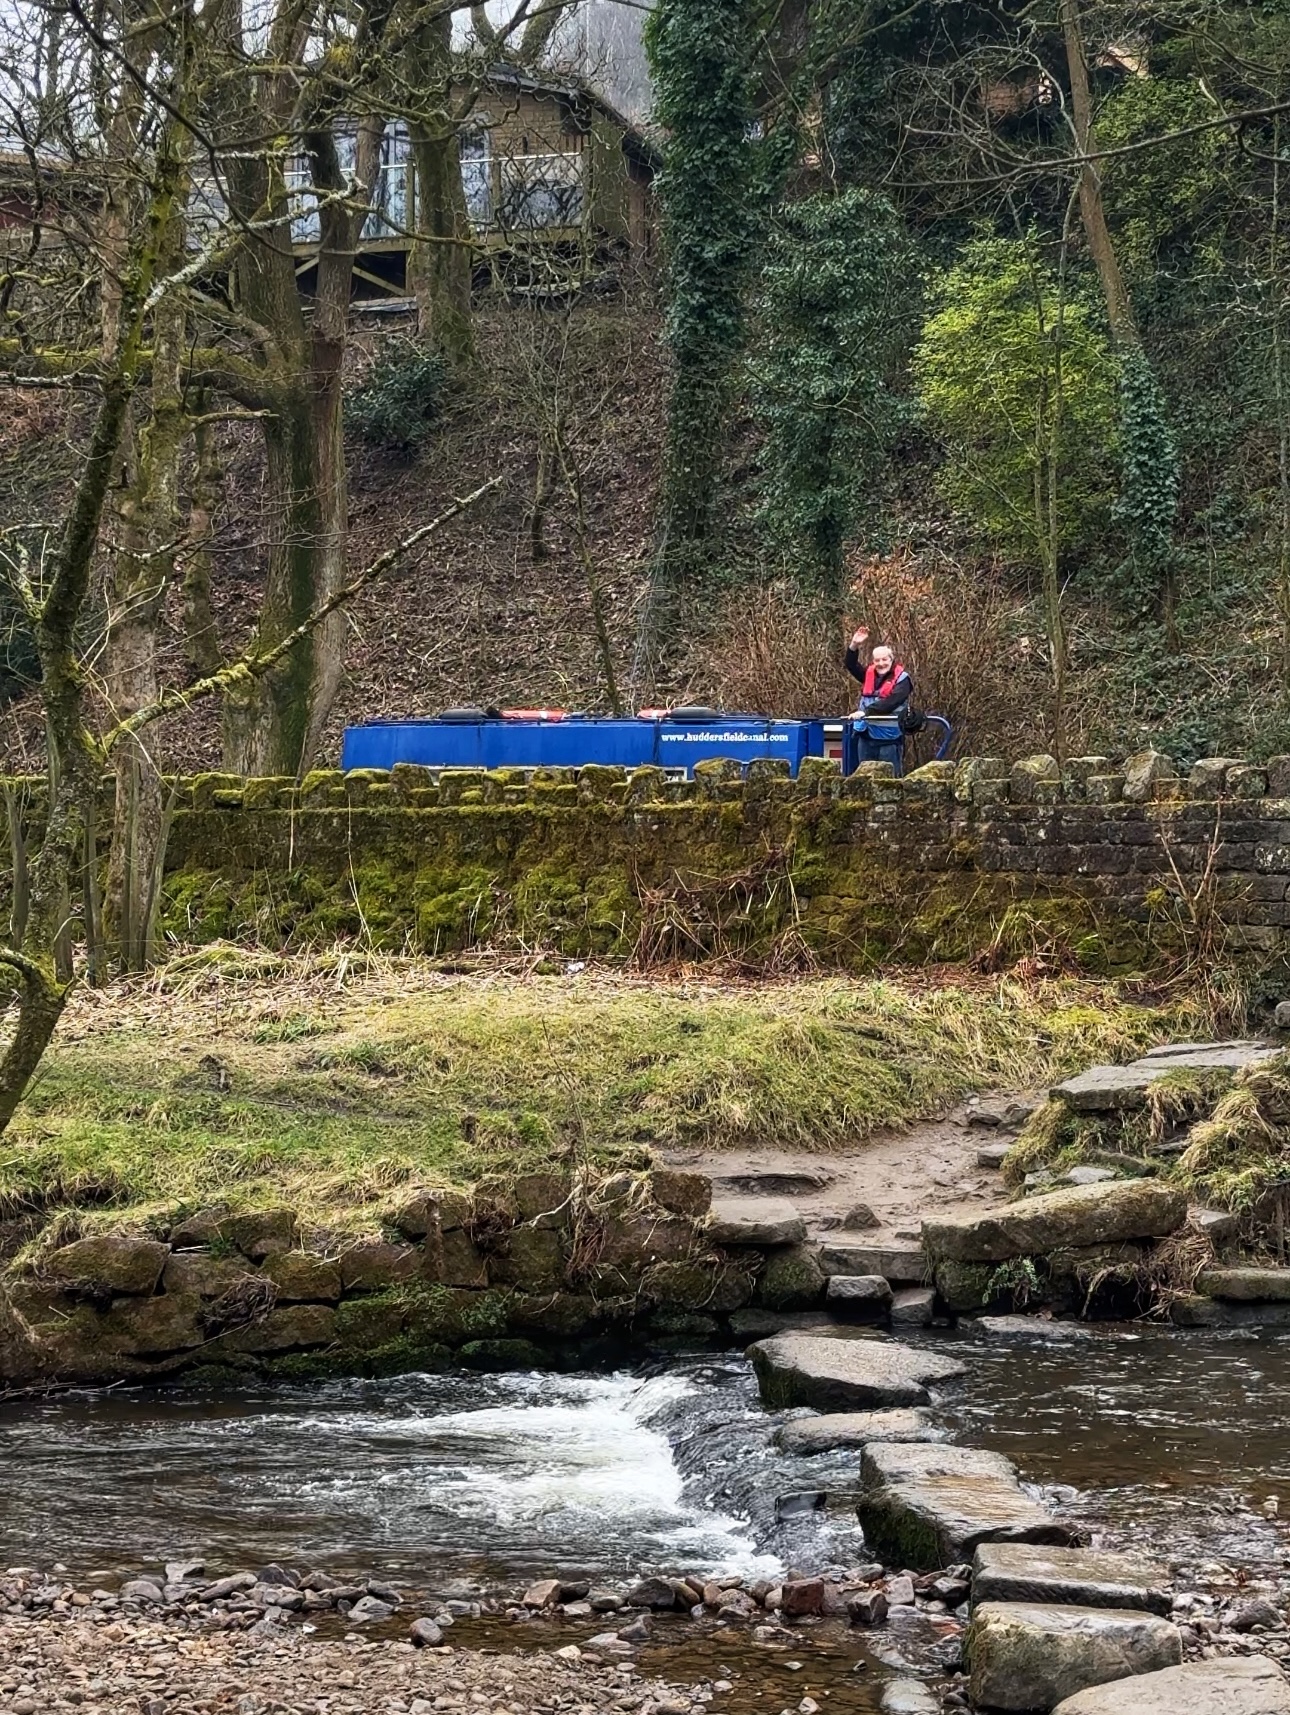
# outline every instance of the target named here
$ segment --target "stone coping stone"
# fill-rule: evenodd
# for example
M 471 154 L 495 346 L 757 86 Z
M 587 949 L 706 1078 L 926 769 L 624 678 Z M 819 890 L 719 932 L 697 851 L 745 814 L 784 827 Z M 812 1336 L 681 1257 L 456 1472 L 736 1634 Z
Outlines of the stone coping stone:
M 873 1407 L 912 1406 L 929 1403 L 928 1384 L 953 1379 L 967 1373 L 963 1363 L 930 1348 L 915 1348 L 893 1341 L 874 1338 L 841 1339 L 814 1334 L 789 1332 L 751 1346 L 747 1352 L 757 1375 L 764 1404 L 776 1408 L 802 1404 L 823 1412 L 846 1411 Z
M 1187 1213 L 1186 1193 L 1154 1180 L 1129 1180 L 1064 1188 L 1002 1206 L 985 1214 L 925 1221 L 922 1228 L 924 1248 L 937 1262 L 990 1263 L 1031 1255 L 1046 1256 L 1055 1251 L 1114 1244 L 1128 1240 L 1167 1236 L 1183 1224 Z
M 706 1235 L 717 1243 L 736 1246 L 790 1245 L 802 1242 L 806 1235 L 805 1222 L 795 1206 L 785 1199 L 766 1197 L 715 1197 L 706 1222 Z
M 871 1443 L 862 1452 L 861 1469 L 863 1489 L 857 1509 L 869 1549 L 879 1558 L 916 1569 L 933 1570 L 969 1559 L 980 1543 L 999 1540 L 1072 1546 L 1079 1541 L 1079 1532 L 1053 1519 L 1045 1508 L 1021 1490 L 1013 1463 L 1001 1454 L 975 1449 L 924 1444 Z
M 836 1275 L 856 1277 L 878 1275 L 893 1285 L 922 1285 L 928 1279 L 927 1260 L 922 1248 L 916 1244 L 851 1243 L 846 1241 L 831 1240 L 822 1244 L 818 1258 L 821 1267 L 827 1278 Z
M 782 1425 L 773 1439 L 785 1453 L 807 1455 L 843 1448 L 861 1449 L 873 1442 L 931 1442 L 944 1440 L 946 1432 L 936 1427 L 926 1412 L 917 1408 L 894 1408 L 867 1412 L 829 1413 L 797 1418 Z
M 1141 1611 L 1034 1603 L 985 1602 L 976 1608 L 964 1640 L 972 1704 L 988 1709 L 1015 1712 L 1048 1711 L 1087 1688 L 1180 1666 L 1182 1653 L 1178 1628 L 1162 1618 Z M 1115 1704 L 1117 1715 L 1122 1715 L 1124 1703 Z M 1125 1688 L 1120 1683 L 1115 1690 L 1123 1698 Z M 1179 1708 L 1175 1715 L 1193 1715 Z
M 1125 1065 L 1095 1066 L 1052 1087 L 1051 1094 L 1077 1112 L 1105 1112 L 1142 1107 L 1148 1087 L 1159 1077 L 1178 1069 L 1238 1071 L 1276 1056 L 1284 1050 L 1261 1042 L 1235 1041 L 1209 1045 L 1181 1044 L 1157 1051 Z
M 998 1542 L 980 1544 L 973 1562 L 972 1606 L 988 1601 L 1055 1604 L 1145 1611 L 1168 1617 L 1172 1603 L 1168 1568 L 1140 1557 L 1087 1548 L 1058 1548 L 1028 1543 Z
M 1137 1676 L 1130 1682 L 1121 1681 L 1083 1690 L 1061 1702 L 1052 1715 L 1290 1715 L 1290 1685 L 1277 1663 L 1265 1656 L 1206 1659 Z
M 1270 1304 L 1290 1301 L 1290 1269 L 1245 1267 L 1206 1269 L 1196 1278 L 1196 1290 L 1202 1295 L 1218 1300 L 1250 1304 Z

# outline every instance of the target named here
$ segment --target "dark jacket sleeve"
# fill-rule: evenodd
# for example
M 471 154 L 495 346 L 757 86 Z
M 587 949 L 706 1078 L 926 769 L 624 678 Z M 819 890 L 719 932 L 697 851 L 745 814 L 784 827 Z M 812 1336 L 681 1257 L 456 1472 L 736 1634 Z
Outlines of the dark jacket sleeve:
M 901 675 L 891 690 L 884 695 L 874 699 L 868 706 L 868 712 L 875 714 L 890 713 L 902 707 L 912 696 L 912 681 L 907 673 Z
M 858 649 L 853 646 L 847 648 L 845 662 L 846 670 L 852 677 L 863 685 L 866 668 L 860 662 Z

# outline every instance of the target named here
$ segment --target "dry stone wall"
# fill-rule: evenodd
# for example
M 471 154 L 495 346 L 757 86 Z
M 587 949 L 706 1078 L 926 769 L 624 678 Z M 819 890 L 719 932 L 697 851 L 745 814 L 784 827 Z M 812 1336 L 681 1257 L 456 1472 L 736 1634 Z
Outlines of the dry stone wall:
M 667 779 L 659 769 L 498 770 L 314 772 L 302 782 L 209 775 L 178 781 L 167 856 L 166 927 L 185 940 L 238 934 L 291 945 L 347 933 L 435 952 L 509 940 L 566 954 L 642 952 L 655 957 L 734 951 L 767 958 L 797 948 L 857 969 L 885 960 L 997 958 L 1057 949 L 1091 970 L 1133 969 L 1193 938 L 1279 956 L 1290 934 L 1290 756 L 1259 764 L 1208 758 L 1182 775 L 1167 757 L 1148 751 L 1117 765 L 1102 757 L 935 762 L 897 780 L 885 764 L 866 764 L 844 780 L 833 763 L 811 759 L 793 781 L 782 763 L 706 762 L 689 782 Z M 31 825 L 39 822 L 39 788 L 28 794 Z

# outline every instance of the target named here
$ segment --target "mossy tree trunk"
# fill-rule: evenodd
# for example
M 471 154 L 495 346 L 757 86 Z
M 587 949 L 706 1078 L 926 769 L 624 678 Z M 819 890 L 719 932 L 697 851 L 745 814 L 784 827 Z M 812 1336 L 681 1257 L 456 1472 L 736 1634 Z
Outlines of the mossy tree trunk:
M 471 315 L 472 234 L 462 178 L 459 139 L 460 120 L 452 100 L 451 13 L 421 18 L 411 32 L 407 52 L 407 82 L 423 108 L 408 121 L 415 184 L 414 243 L 409 258 L 410 283 L 416 297 L 419 335 L 456 367 L 474 355 L 474 336 Z
M 21 948 L 0 948 L 0 959 L 16 976 L 18 1015 L 0 1064 L 0 1134 L 7 1128 L 60 1020 L 73 979 L 60 966 L 66 931 L 67 901 L 82 861 L 87 822 L 92 819 L 103 754 L 90 736 L 85 719 L 85 683 L 76 637 L 91 587 L 103 515 L 116 472 L 140 371 L 143 332 L 150 297 L 179 207 L 183 172 L 177 142 L 182 126 L 172 120 L 166 125 L 148 195 L 123 251 L 114 338 L 105 353 L 99 401 L 89 445 L 42 599 L 26 577 L 19 577 L 19 593 L 32 624 L 41 665 L 41 693 L 49 753 L 49 809 L 40 850 L 31 866 L 27 919 Z

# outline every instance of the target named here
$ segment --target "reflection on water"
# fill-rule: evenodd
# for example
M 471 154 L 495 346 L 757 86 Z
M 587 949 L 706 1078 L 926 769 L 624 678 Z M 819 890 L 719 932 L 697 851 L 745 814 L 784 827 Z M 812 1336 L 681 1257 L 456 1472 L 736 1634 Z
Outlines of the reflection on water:
M 607 1572 L 680 1565 L 697 1570 L 772 1571 L 777 1563 L 757 1558 L 736 1520 L 685 1502 L 666 1436 L 647 1419 L 682 1399 L 692 1385 L 683 1377 L 415 1376 L 221 1397 L 111 1393 L 0 1410 L 0 1557 L 7 1563 L 61 1559 L 74 1569 L 201 1552 L 212 1564 L 245 1565 L 276 1559 L 423 1575 L 443 1569 L 511 1580 L 564 1564 Z
M 1005 1452 L 1035 1482 L 1073 1486 L 1080 1492 L 1065 1508 L 1102 1533 L 1107 1544 L 1143 1546 L 1176 1562 L 1195 1563 L 1216 1559 L 1279 1564 L 1284 1557 L 1284 1527 L 1266 1521 L 1259 1510 L 1267 1496 L 1277 1496 L 1283 1517 L 1290 1517 L 1290 1338 L 1236 1333 L 1203 1334 L 1138 1327 L 1098 1331 L 1093 1339 L 1065 1342 L 964 1340 L 970 1376 L 946 1401 L 944 1414 L 957 1440 Z

